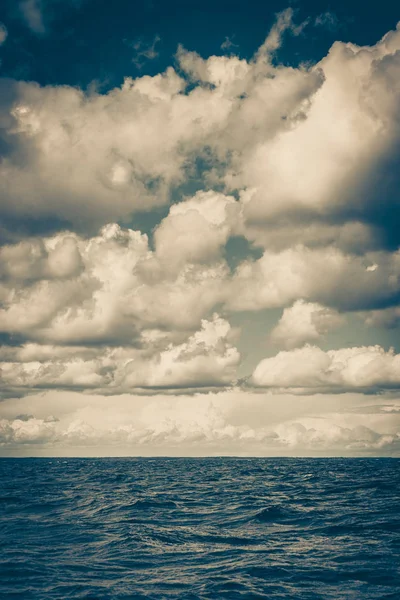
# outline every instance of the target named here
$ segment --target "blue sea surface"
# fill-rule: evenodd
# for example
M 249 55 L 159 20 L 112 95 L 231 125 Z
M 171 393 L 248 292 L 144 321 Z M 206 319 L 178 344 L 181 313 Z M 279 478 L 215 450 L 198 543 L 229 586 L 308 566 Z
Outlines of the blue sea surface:
M 69 599 L 103 600 L 136 599 L 209 599 L 400 600 L 400 462 L 395 459 L 361 459 L 155 458 L 55 459 L 0 459 L 0 536 L 1 546 L 0 597 L 6 599 L 36 600 Z

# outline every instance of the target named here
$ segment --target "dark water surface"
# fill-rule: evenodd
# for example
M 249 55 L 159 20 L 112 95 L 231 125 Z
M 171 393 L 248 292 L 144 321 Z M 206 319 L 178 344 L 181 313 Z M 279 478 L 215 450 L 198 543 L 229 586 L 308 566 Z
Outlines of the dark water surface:
M 25 600 L 78 599 L 97 600 L 182 598 L 187 599 L 309 599 L 400 600 L 399 552 L 400 548 L 400 462 L 395 459 L 246 459 L 224 458 L 200 459 L 122 459 L 0 459 L 0 533 L 1 549 L 0 598 Z

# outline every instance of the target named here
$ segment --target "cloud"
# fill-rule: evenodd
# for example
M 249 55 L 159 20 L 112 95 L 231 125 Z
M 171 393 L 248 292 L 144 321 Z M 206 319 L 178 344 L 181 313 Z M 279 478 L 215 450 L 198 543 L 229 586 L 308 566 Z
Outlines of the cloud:
M 263 387 L 282 388 L 321 391 L 328 390 L 342 392 L 346 390 L 362 390 L 368 393 L 384 389 L 398 389 L 400 385 L 400 355 L 394 353 L 393 349 L 386 352 L 381 346 L 356 347 L 325 351 L 315 346 L 306 345 L 302 348 L 289 351 L 281 351 L 276 356 L 262 360 L 254 370 L 251 380 L 253 385 Z
M 0 248 L 0 277 L 5 280 L 28 281 L 34 281 L 40 279 L 69 278 L 79 274 L 82 267 L 82 258 L 77 247 L 77 239 L 74 235 L 62 234 L 51 240 L 46 240 L 38 238 L 24 241 L 14 245 L 7 245 Z
M 174 67 L 150 77 L 126 78 L 122 85 L 103 94 L 70 86 L 41 86 L 33 82 L 0 79 L 0 211 L 2 243 L 0 249 L 0 355 L 2 374 L 2 439 L 7 448 L 23 444 L 56 447 L 121 445 L 127 453 L 133 448 L 184 448 L 203 451 L 306 452 L 398 452 L 398 426 L 389 424 L 396 412 L 352 415 L 353 405 L 341 410 L 347 390 L 379 395 L 400 388 L 399 355 L 373 343 L 374 329 L 399 325 L 400 276 L 398 183 L 400 28 L 365 48 L 338 41 L 317 65 L 283 66 L 276 59 L 285 34 L 299 35 L 308 21 L 296 26 L 291 8 L 279 15 L 266 40 L 248 61 L 234 54 L 205 57 L 179 46 Z M 371 345 L 329 350 L 303 344 L 316 341 L 345 322 L 347 312 L 353 312 L 370 325 Z M 41 35 L 54 17 L 46 0 L 20 3 L 30 28 Z M 260 356 L 269 355 L 274 343 L 286 350 L 260 362 L 247 384 L 238 382 L 238 368 L 248 373 Z M 138 60 L 156 58 L 157 37 L 150 46 L 137 42 Z M 284 310 L 267 340 L 259 341 L 257 326 L 263 331 L 277 313 L 270 309 Z M 44 411 L 38 389 L 55 401 Z M 319 17 L 315 25 L 332 26 L 329 14 Z M 243 340 L 230 322 L 244 324 Z M 54 406 L 60 390 L 67 390 L 61 406 Z M 335 395 L 329 414 L 325 406 L 329 392 Z M 243 243 L 234 260 L 232 248 L 238 239 Z M 212 393 L 217 388 L 228 390 L 227 397 Z M 291 400 L 286 402 L 282 389 L 290 390 Z M 240 365 L 240 343 L 246 362 Z
M 199 236 L 197 250 L 189 251 L 188 238 L 183 231 L 180 244 L 174 249 L 163 246 L 171 232 L 178 210 L 173 212 L 161 226 L 156 252 L 150 250 L 147 235 L 112 224 L 103 228 L 98 236 L 85 239 L 71 233 L 61 233 L 51 237 L 4 246 L 0 253 L 0 296 L 2 304 L 0 311 L 0 331 L 20 335 L 35 341 L 66 344 L 123 344 L 136 345 L 144 330 L 159 330 L 172 339 L 198 327 L 202 319 L 224 300 L 227 290 L 228 267 L 225 261 L 204 246 L 203 240 Z M 226 235 L 222 221 L 215 226 L 206 219 L 205 226 L 209 231 L 209 242 L 215 234 L 218 243 L 223 243 Z M 216 196 L 215 214 L 221 213 L 224 220 L 225 200 Z M 206 196 L 206 206 L 212 205 L 214 196 Z M 200 213 L 195 210 L 193 215 L 201 221 Z M 196 231 L 191 236 L 196 240 Z
M 327 395 L 317 412 L 314 398 L 279 395 L 257 394 L 230 391 L 203 395 L 174 397 L 157 395 L 150 399 L 132 395 L 116 396 L 109 398 L 74 393 L 50 392 L 29 399 L 9 400 L 2 403 L 3 417 L 0 422 L 0 447 L 5 452 L 33 452 L 32 447 L 36 447 L 35 452 L 54 455 L 90 453 L 91 448 L 97 453 L 108 453 L 141 455 L 152 454 L 187 454 L 286 455 L 295 453 L 301 455 L 398 454 L 400 450 L 400 423 L 398 415 L 362 405 L 363 399 L 354 395 L 345 397 L 340 413 L 331 410 L 338 403 Z M 33 403 L 36 408 L 36 416 L 28 415 L 22 419 L 16 412 Z M 354 412 L 354 406 L 360 407 L 359 412 Z
M 205 263 L 214 261 L 220 258 L 222 248 L 237 229 L 239 206 L 233 197 L 209 191 L 210 192 L 199 192 L 192 198 L 174 205 L 169 209 L 169 214 L 156 229 L 154 234 L 156 253 L 162 262 L 167 264 L 166 268 L 172 268 L 176 265 L 187 263 Z
M 395 83 L 400 57 L 400 29 L 386 35 L 376 46 L 362 47 L 336 42 L 327 56 L 310 71 L 315 74 L 321 71 L 324 81 L 297 107 L 297 119 L 290 118 L 292 126 L 285 129 L 281 128 L 273 135 L 265 138 L 242 154 L 227 180 L 232 186 L 249 188 L 244 199 L 245 217 L 250 227 L 261 220 L 274 224 L 276 228 L 293 223 L 316 221 L 335 226 L 350 221 L 359 222 L 372 229 L 381 244 L 396 244 L 395 234 L 390 228 L 390 215 L 398 214 L 393 198 L 397 184 L 393 179 L 389 183 L 387 170 L 398 150 L 399 135 L 397 109 L 400 89 Z M 385 206 L 387 217 L 377 213 L 376 202 L 378 196 Z M 281 115 L 286 118 L 288 113 L 282 111 Z
M 145 76 L 134 80 L 127 78 L 122 86 L 102 95 L 94 93 L 85 94 L 78 89 L 66 86 L 39 86 L 33 83 L 2 81 L 7 90 L 2 106 L 5 122 L 3 146 L 5 150 L 0 173 L 3 184 L 1 210 L 5 222 L 26 221 L 51 217 L 63 227 L 94 229 L 106 223 L 168 202 L 170 193 L 189 175 L 196 160 L 209 152 L 215 170 L 214 179 L 222 181 L 226 166 L 218 170 L 215 165 L 225 165 L 229 156 L 241 155 L 261 140 L 288 126 L 281 118 L 280 110 L 296 115 L 299 105 L 322 83 L 321 73 L 287 69 L 275 69 L 267 58 L 282 31 L 291 25 L 288 15 L 279 19 L 266 43 L 251 62 L 235 57 L 213 56 L 206 60 L 182 49 L 177 53 L 181 76 L 172 67 L 153 77 Z M 188 88 L 189 79 L 195 83 L 192 89 Z M 271 73 L 278 78 L 276 82 L 271 79 Z
M 239 46 L 232 41 L 234 40 L 230 38 L 232 37 L 226 36 L 225 37 L 224 41 L 221 45 L 220 48 L 225 51 L 232 50 L 230 49 L 234 48 Z
M 319 248 L 308 248 L 303 245 L 295 245 L 288 249 L 277 251 L 266 250 L 259 260 L 245 260 L 239 265 L 232 279 L 230 297 L 227 303 L 232 310 L 257 310 L 285 305 L 301 298 L 343 311 L 381 308 L 398 304 L 400 289 L 400 253 L 376 252 L 366 253 L 361 256 L 355 256 L 331 246 Z M 368 268 L 373 264 L 375 269 Z
M 188 338 L 187 342 L 177 345 L 169 344 L 166 349 L 153 357 L 145 355 L 137 364 L 134 360 L 121 367 L 118 366 L 115 376 L 117 380 L 122 378 L 121 387 L 127 389 L 138 387 L 187 387 L 209 387 L 223 385 L 230 385 L 236 376 L 236 371 L 240 358 L 238 351 L 230 344 L 231 330 L 229 323 L 215 314 L 211 321 L 202 320 L 201 329 Z
M 65 14 L 76 8 L 80 7 L 84 0 L 69 0 L 66 2 L 63 0 L 16 0 L 20 14 L 25 23 L 34 34 L 41 36 L 49 34 L 51 30 L 51 26 L 56 19 L 61 20 Z
M 314 23 L 315 26 L 325 28 L 331 31 L 335 31 L 340 27 L 338 18 L 335 13 L 329 11 L 325 11 L 327 12 L 322 13 L 315 18 Z
M 41 444 L 48 443 L 55 440 L 56 436 L 54 424 L 45 422 L 43 420 L 32 418 L 28 420 L 17 418 L 11 422 L 4 420 L 0 420 L 0 445 Z
M 138 69 L 141 69 L 147 61 L 155 60 L 159 56 L 159 52 L 155 49 L 157 45 L 161 40 L 160 36 L 155 35 L 153 41 L 147 44 L 141 39 L 129 45 L 135 50 L 135 55 L 132 60 L 132 61 Z
M 276 432 L 277 436 L 277 441 L 283 446 L 289 447 L 293 449 L 306 447 L 310 448 L 323 450 L 329 448 L 344 449 L 348 451 L 362 450 L 383 451 L 390 449 L 398 451 L 400 444 L 400 436 L 399 432 L 392 434 L 382 434 L 377 432 L 370 428 L 360 425 L 353 428 L 349 427 L 343 427 L 330 423 L 326 423 L 316 419 L 310 419 L 311 425 L 297 422 L 286 423 L 278 427 Z
M 316 303 L 307 303 L 302 300 L 298 300 L 289 308 L 285 308 L 281 317 L 277 325 L 271 333 L 270 337 L 273 342 L 282 345 L 286 348 L 294 348 L 304 345 L 305 342 L 315 341 L 332 329 L 336 329 L 344 324 L 344 318 L 337 311 L 327 308 Z
M 92 349 L 90 361 L 84 354 L 78 376 L 74 371 L 71 379 L 57 380 L 60 365 L 56 366 L 54 374 L 48 361 L 45 379 L 31 385 L 69 385 L 107 387 L 106 379 L 97 373 L 105 361 L 104 348 L 127 348 L 126 359 L 145 360 L 139 352 L 151 345 L 155 354 L 165 351 L 170 343 L 176 349 L 201 327 L 202 320 L 210 321 L 213 311 L 222 309 L 227 317 L 232 311 L 261 309 L 295 303 L 286 309 L 271 338 L 289 348 L 314 340 L 343 322 L 336 309 L 373 308 L 395 300 L 399 292 L 399 260 L 396 254 L 378 253 L 356 259 L 333 249 L 313 250 L 300 247 L 274 254 L 266 251 L 259 260 L 241 262 L 232 273 L 223 257 L 227 240 L 236 232 L 240 218 L 240 205 L 234 198 L 215 192 L 201 192 L 172 207 L 154 233 L 154 251 L 150 247 L 148 237 L 140 232 L 112 224 L 103 228 L 97 236 L 86 238 L 67 232 L 4 246 L 0 250 L 0 329 L 4 334 L 18 336 L 23 340 L 50 347 L 67 346 L 97 349 L 98 364 Z M 131 385 L 165 385 L 168 378 L 158 374 L 152 384 L 149 375 Z M 210 354 L 219 373 L 218 355 Z M 151 353 L 147 355 L 150 369 L 158 371 L 151 361 Z M 208 374 L 204 372 L 205 384 L 210 385 Z M 299 297 L 309 300 L 295 301 Z
M 242 452 L 249 448 L 258 448 L 259 453 L 265 446 L 269 452 L 302 451 L 306 450 L 313 452 L 356 451 L 363 452 L 398 452 L 400 448 L 400 433 L 390 434 L 381 434 L 369 428 L 361 426 L 353 428 L 318 423 L 319 427 L 307 427 L 300 422 L 286 423 L 273 430 L 256 431 L 248 427 L 240 427 L 227 424 L 220 415 L 209 413 L 206 422 L 202 419 L 186 421 L 182 413 L 178 422 L 166 419 L 150 427 L 137 429 L 129 425 L 97 430 L 86 422 L 81 420 L 72 421 L 64 430 L 59 424 L 33 418 L 28 421 L 16 419 L 12 421 L 0 420 L 0 446 L 15 447 L 22 445 L 33 445 L 49 446 L 57 453 L 60 447 L 76 446 L 85 448 L 93 446 L 102 448 L 128 446 L 133 451 L 142 451 L 148 446 L 153 452 L 160 449 L 168 452 L 182 445 L 198 451 L 217 448 L 222 448 L 231 452 L 235 448 Z
M 37 34 L 41 34 L 45 33 L 46 29 L 44 24 L 42 8 L 42 4 L 41 0 L 23 0 L 19 5 L 20 10 L 22 15 L 28 26 L 33 32 Z
M 10 101 L 3 109 L 8 116 L 9 127 L 5 148 L 9 148 L 2 163 L 3 201 L 0 209 L 5 217 L 23 220 L 52 217 L 76 227 L 95 228 L 110 220 L 128 215 L 139 209 L 149 209 L 166 201 L 166 192 L 171 181 L 179 178 L 181 162 L 177 149 L 177 143 L 183 141 L 184 132 L 170 122 L 170 101 L 174 98 L 179 102 L 182 80 L 170 69 L 165 75 L 135 81 L 127 80 L 122 88 L 104 96 L 99 95 L 87 96 L 78 89 L 65 87 L 40 87 L 36 85 L 19 82 L 3 82 L 8 88 Z
M 178 70 L 171 68 L 153 77 L 127 78 L 122 86 L 103 94 L 86 94 L 76 88 L 7 81 L 2 109 L 5 124 L 3 144 L 5 151 L 1 167 L 3 220 L 15 228 L 15 219 L 26 221 L 51 217 L 60 226 L 94 232 L 99 226 L 169 202 L 173 192 L 193 175 L 196 163 L 204 166 L 197 172 L 199 189 L 208 190 L 210 180 L 228 193 L 240 194 L 243 216 L 242 233 L 252 242 L 289 246 L 297 236 L 297 244 L 341 243 L 359 253 L 368 248 L 393 249 L 398 241 L 396 227 L 398 205 L 392 201 L 398 182 L 391 166 L 400 141 L 397 110 L 399 95 L 397 72 L 399 68 L 400 30 L 389 33 L 374 46 L 363 47 L 337 42 L 316 66 L 292 68 L 273 64 L 273 56 L 287 30 L 298 35 L 302 26 L 294 26 L 292 10 L 281 12 L 265 41 L 250 61 L 234 56 L 212 56 L 206 59 L 181 47 L 177 54 Z M 376 198 L 384 203 L 385 211 L 376 211 Z
M 140 347 L 63 347 L 26 344 L 22 347 L 0 348 L 0 364 L 3 394 L 7 395 L 41 389 L 51 388 L 66 389 L 93 389 L 105 394 L 120 393 L 139 388 L 209 388 L 215 386 L 231 385 L 236 377 L 236 371 L 240 358 L 238 351 L 232 344 L 234 334 L 228 322 L 215 314 L 210 321 L 202 320 L 200 329 L 181 343 L 168 343 L 161 331 L 148 331 L 143 334 Z
M 378 327 L 390 329 L 394 329 L 400 325 L 400 306 L 396 306 L 381 310 L 370 311 L 366 313 L 363 313 L 363 316 L 367 325 L 371 327 Z
M 0 46 L 4 44 L 8 36 L 8 33 L 7 29 L 3 23 L 0 23 Z
M 275 51 L 281 47 L 283 34 L 289 30 L 294 35 L 299 35 L 308 22 L 306 21 L 296 26 L 293 21 L 294 13 L 293 8 L 288 8 L 276 14 L 276 21 L 272 27 L 266 39 L 259 49 L 256 55 L 256 59 L 257 61 L 261 60 L 270 61 L 271 57 Z

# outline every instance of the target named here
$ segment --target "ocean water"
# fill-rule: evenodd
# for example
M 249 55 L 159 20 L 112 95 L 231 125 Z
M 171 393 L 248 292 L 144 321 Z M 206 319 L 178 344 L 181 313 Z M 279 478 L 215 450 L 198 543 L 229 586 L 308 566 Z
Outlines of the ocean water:
M 400 462 L 395 459 L 249 459 L 233 458 L 179 459 L 160 458 L 148 459 L 123 458 L 119 459 L 0 459 L 0 537 L 1 544 L 0 597 L 6 599 L 36 600 L 69 599 L 104 600 L 135 599 L 251 599 L 342 600 L 400 600 Z

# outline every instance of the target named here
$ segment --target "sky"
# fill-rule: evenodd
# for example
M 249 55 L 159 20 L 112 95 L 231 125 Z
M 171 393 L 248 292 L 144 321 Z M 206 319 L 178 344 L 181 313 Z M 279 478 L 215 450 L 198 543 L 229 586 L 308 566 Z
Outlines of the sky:
M 400 34 L 399 15 L 394 3 L 330 2 L 151 1 L 136 3 L 125 0 L 5 0 L 0 7 L 0 456 L 400 456 Z

